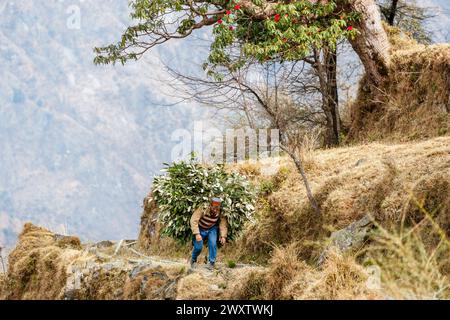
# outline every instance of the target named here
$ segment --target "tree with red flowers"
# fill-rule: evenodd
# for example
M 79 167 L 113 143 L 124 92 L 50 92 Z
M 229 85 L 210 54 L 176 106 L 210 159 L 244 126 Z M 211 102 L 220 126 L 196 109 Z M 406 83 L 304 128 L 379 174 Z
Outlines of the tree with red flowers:
M 195 30 L 214 25 L 213 31 L 214 41 L 208 61 L 210 67 L 227 61 L 227 49 L 237 41 L 244 44 L 245 54 L 261 61 L 278 57 L 287 60 L 297 60 L 309 54 L 312 47 L 328 46 L 333 47 L 340 38 L 347 37 L 360 58 L 371 81 L 376 84 L 383 80 L 388 71 L 390 57 L 389 42 L 382 26 L 379 10 L 374 0 L 301 0 L 287 3 L 283 1 L 268 2 L 261 0 L 237 0 L 233 3 L 226 1 L 182 0 L 132 0 L 130 4 L 132 11 L 131 17 L 137 22 L 126 30 L 118 43 L 94 49 L 97 55 L 95 61 L 98 65 L 119 62 L 124 63 L 131 59 L 138 59 L 150 49 L 173 39 L 185 38 L 192 34 Z M 228 26 L 233 25 L 233 30 Z

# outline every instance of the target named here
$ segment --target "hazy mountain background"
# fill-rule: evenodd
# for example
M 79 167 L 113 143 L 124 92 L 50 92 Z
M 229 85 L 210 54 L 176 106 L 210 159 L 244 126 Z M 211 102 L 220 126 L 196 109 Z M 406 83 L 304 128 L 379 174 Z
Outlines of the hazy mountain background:
M 171 142 L 171 133 L 178 128 L 191 128 L 193 120 L 205 118 L 205 110 L 192 105 L 164 106 L 174 101 L 167 96 L 171 91 L 163 83 L 165 76 L 160 60 L 171 61 L 186 69 L 197 67 L 192 63 L 204 57 L 194 58 L 187 48 L 196 44 L 179 41 L 154 51 L 143 60 L 126 66 L 93 66 L 93 47 L 116 41 L 129 21 L 127 1 L 8 1 L 0 0 L 0 245 L 12 245 L 25 220 L 55 229 L 81 235 L 85 240 L 131 238 L 137 235 L 142 200 L 150 188 L 152 176 L 160 170 L 162 162 L 170 160 L 170 152 L 175 142 Z M 73 18 L 79 9 L 80 29 L 74 28 Z
M 160 60 L 181 71 L 198 72 L 198 65 L 204 58 L 205 49 L 197 55 L 198 40 L 178 41 L 153 51 L 142 60 L 125 66 L 94 66 L 92 47 L 114 42 L 129 22 L 127 0 L 96 0 L 86 1 L 56 0 L 12 1 L 0 0 L 0 246 L 12 245 L 24 222 L 29 221 L 51 228 L 58 232 L 67 232 L 79 235 L 85 240 L 134 238 L 138 230 L 141 201 L 151 186 L 152 176 L 159 171 L 162 162 L 170 160 L 170 152 L 175 143 L 170 139 L 173 131 L 178 128 L 192 129 L 194 120 L 208 119 L 208 111 L 193 104 L 167 105 L 177 100 L 169 97 L 173 93 L 165 83 L 167 79 Z M 437 42 L 449 40 L 450 20 L 449 4 L 447 0 L 423 1 L 427 5 L 439 5 L 436 17 L 429 23 Z

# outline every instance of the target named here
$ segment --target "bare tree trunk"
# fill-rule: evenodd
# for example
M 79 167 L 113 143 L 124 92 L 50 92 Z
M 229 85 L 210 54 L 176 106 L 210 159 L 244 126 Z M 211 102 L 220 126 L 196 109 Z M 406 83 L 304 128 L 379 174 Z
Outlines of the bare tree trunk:
M 397 11 L 398 0 L 392 0 L 392 2 L 389 11 L 389 16 L 387 17 L 387 21 L 389 25 L 393 26 L 394 24 L 394 22 Z
M 373 84 L 377 85 L 381 84 L 388 74 L 390 59 L 390 44 L 386 33 L 383 27 L 379 9 L 374 0 L 353 0 L 348 5 L 348 11 L 354 11 L 361 14 L 361 20 L 355 24 L 359 32 L 355 39 L 350 41 L 353 48 L 360 58 L 369 80 Z
M 313 65 L 319 79 L 320 90 L 322 98 L 322 109 L 325 115 L 326 127 L 325 142 L 326 146 L 335 146 L 339 145 L 340 125 L 340 117 L 338 107 L 338 96 L 336 76 L 336 49 L 332 49 L 324 46 L 322 53 L 316 48 L 313 49 L 314 55 L 314 65 Z
M 333 136 L 332 145 L 336 146 L 340 144 L 340 140 L 341 122 L 339 110 L 338 96 L 337 79 L 337 55 L 336 48 L 332 49 L 326 48 L 324 58 L 326 70 L 327 77 L 328 101 L 328 108 L 330 111 L 332 119 L 332 130 Z
M 293 160 L 296 167 L 301 176 L 306 190 L 307 196 L 308 199 L 311 205 L 311 206 L 317 215 L 321 215 L 321 211 L 319 206 L 313 195 L 310 187 L 309 182 L 304 169 L 303 164 L 299 156 L 294 152 L 285 147 L 286 146 L 281 145 L 281 147 L 291 158 Z

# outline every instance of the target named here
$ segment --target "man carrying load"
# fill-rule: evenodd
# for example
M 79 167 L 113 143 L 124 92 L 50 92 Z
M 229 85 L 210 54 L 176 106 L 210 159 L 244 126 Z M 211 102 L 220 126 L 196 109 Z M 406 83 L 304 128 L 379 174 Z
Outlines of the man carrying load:
M 209 207 L 206 208 L 200 207 L 194 211 L 190 221 L 191 227 L 193 234 L 193 250 L 191 260 L 191 267 L 194 267 L 197 262 L 197 259 L 201 252 L 203 247 L 203 240 L 207 238 L 208 244 L 209 268 L 214 270 L 217 253 L 217 245 L 218 235 L 221 244 L 224 245 L 226 242 L 227 232 L 228 226 L 226 217 L 222 213 L 221 207 L 222 201 L 220 198 L 212 198 Z

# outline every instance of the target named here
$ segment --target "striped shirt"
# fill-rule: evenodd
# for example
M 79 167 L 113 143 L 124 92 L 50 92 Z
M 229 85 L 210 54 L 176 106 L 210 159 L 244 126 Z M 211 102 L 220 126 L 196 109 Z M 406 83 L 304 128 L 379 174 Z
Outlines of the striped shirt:
M 212 214 L 210 208 L 198 207 L 194 212 L 191 217 L 190 223 L 193 234 L 195 235 L 200 233 L 199 227 L 203 229 L 209 229 L 218 223 L 219 225 L 219 230 L 220 236 L 226 238 L 228 231 L 228 223 L 226 218 L 220 210 L 217 216 Z
M 214 215 L 212 212 L 209 212 L 209 214 L 203 215 L 200 219 L 198 223 L 199 227 L 200 227 L 203 229 L 209 229 L 215 225 L 219 219 L 219 214 Z

